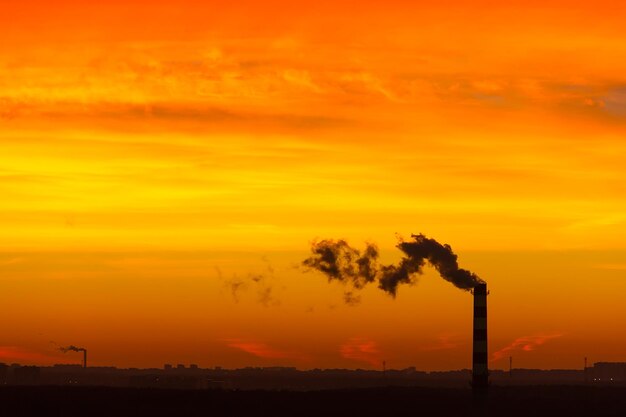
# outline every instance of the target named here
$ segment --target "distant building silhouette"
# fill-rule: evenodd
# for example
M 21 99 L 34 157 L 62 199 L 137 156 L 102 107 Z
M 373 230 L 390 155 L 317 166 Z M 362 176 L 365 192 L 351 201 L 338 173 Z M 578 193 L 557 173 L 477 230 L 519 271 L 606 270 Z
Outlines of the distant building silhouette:
M 13 369 L 13 377 L 15 385 L 38 385 L 40 381 L 40 376 L 41 372 L 39 367 L 35 366 L 22 366 Z
M 176 389 L 224 389 L 247 390 L 314 390 L 389 387 L 449 387 L 466 388 L 472 376 L 472 370 L 434 371 L 429 372 L 419 371 L 414 368 L 377 370 L 325 369 L 299 370 L 293 367 L 248 367 L 240 369 L 202 368 L 196 365 L 143 369 L 132 368 L 120 369 L 113 367 L 91 367 L 84 369 L 79 365 L 57 365 L 46 367 L 22 366 L 16 363 L 9 366 L 0 364 L 0 384 L 15 385 L 132 387 Z M 529 369 L 515 368 L 512 379 L 508 370 L 490 370 L 490 380 L 493 385 L 583 385 L 585 372 L 581 369 Z M 603 385 L 607 384 L 626 386 L 626 363 L 612 363 L 600 362 L 587 369 L 591 384 Z
M 3 363 L 0 363 L 0 385 L 4 385 L 8 382 L 7 381 L 9 366 Z
M 626 382 L 626 362 L 598 362 L 591 368 L 592 380 L 596 383 L 611 383 Z

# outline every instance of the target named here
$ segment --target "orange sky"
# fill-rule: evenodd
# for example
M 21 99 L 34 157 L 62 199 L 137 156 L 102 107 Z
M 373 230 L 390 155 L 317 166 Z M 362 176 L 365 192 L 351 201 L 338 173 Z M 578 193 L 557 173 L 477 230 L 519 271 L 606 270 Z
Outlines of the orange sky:
M 192 362 L 204 366 L 288 365 L 302 367 L 377 367 L 385 359 L 390 367 L 416 366 L 422 369 L 457 369 L 471 366 L 471 297 L 428 271 L 415 288 L 401 288 L 396 301 L 374 288 L 363 290 L 358 305 L 344 305 L 342 287 L 294 267 L 305 258 L 313 238 L 346 238 L 357 247 L 367 240 L 378 242 L 386 262 L 397 261 L 396 236 L 421 232 L 453 246 L 463 266 L 477 273 L 490 284 L 490 343 L 493 367 L 506 367 L 511 354 L 517 367 L 581 367 L 584 355 L 592 361 L 626 360 L 626 335 L 617 324 L 626 320 L 622 299 L 626 285 L 626 41 L 626 7 L 623 2 L 512 1 L 501 7 L 490 1 L 285 2 L 167 1 L 0 1 L 0 192 L 0 306 L 0 361 L 44 364 L 80 360 L 80 354 L 57 352 L 59 345 L 73 344 L 88 347 L 93 365 L 144 366 Z

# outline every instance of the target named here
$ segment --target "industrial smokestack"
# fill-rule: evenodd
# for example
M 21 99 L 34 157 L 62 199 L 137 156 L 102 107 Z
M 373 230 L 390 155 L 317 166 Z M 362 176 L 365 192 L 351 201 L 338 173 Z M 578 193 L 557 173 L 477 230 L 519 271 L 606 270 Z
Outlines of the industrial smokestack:
M 473 335 L 473 357 L 472 386 L 476 389 L 486 389 L 488 386 L 488 355 L 487 332 L 487 285 L 482 283 L 475 286 L 473 290 L 474 300 Z
M 487 287 L 485 282 L 473 272 L 459 267 L 457 256 L 449 245 L 440 243 L 422 234 L 412 234 L 410 240 L 402 240 L 395 246 L 404 254 L 398 264 L 382 265 L 378 262 L 379 253 L 376 245 L 369 243 L 363 252 L 353 248 L 344 240 L 327 239 L 313 242 L 311 248 L 312 256 L 302 261 L 305 267 L 321 272 L 327 276 L 330 281 L 336 280 L 352 286 L 356 290 L 364 288 L 368 284 L 377 283 L 378 287 L 392 296 L 396 296 L 398 287 L 402 284 L 415 284 L 418 275 L 423 274 L 423 267 L 428 264 L 435 268 L 441 277 L 460 289 L 474 294 L 473 376 L 472 383 L 476 393 L 481 392 L 488 386 L 487 343 Z M 353 292 L 349 291 L 346 298 L 346 303 L 354 299 Z
M 79 352 L 83 352 L 83 368 L 87 368 L 87 351 L 85 348 L 81 347 L 77 347 L 73 345 L 72 345 L 65 347 L 61 347 L 58 349 L 65 353 L 66 353 L 70 351 Z

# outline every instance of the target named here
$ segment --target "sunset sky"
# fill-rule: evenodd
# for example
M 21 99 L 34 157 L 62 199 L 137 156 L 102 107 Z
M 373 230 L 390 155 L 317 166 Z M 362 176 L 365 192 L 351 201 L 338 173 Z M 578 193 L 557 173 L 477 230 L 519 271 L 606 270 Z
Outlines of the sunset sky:
M 415 286 L 400 287 L 396 300 L 372 286 L 357 294 L 360 300 L 345 304 L 343 286 L 301 266 L 314 239 L 344 238 L 357 247 L 377 242 L 385 262 L 398 261 L 397 239 L 419 232 L 453 246 L 461 264 L 489 282 L 490 367 L 508 368 L 508 356 L 524 368 L 582 368 L 585 355 L 591 361 L 626 361 L 626 69 L 626 3 L 622 1 L 482 1 L 181 1 L 151 0 L 70 1 L 0 0 L 0 362 L 30 364 L 79 363 L 81 354 L 60 352 L 58 347 L 71 344 L 88 348 L 91 366 L 159 367 L 166 363 L 196 363 L 203 367 L 294 366 L 302 369 L 336 367 L 377 369 L 382 367 L 445 370 L 471 367 L 472 297 L 427 270 Z

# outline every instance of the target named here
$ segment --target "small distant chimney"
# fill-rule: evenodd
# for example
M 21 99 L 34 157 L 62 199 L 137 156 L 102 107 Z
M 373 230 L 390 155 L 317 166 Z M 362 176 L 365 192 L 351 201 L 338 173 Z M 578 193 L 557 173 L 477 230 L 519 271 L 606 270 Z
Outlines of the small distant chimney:
M 473 333 L 473 360 L 472 385 L 474 389 L 486 389 L 488 386 L 488 355 L 487 332 L 487 285 L 482 283 L 475 286 L 473 290 L 474 300 Z
M 85 349 L 83 349 L 83 368 L 87 368 L 87 350 Z

